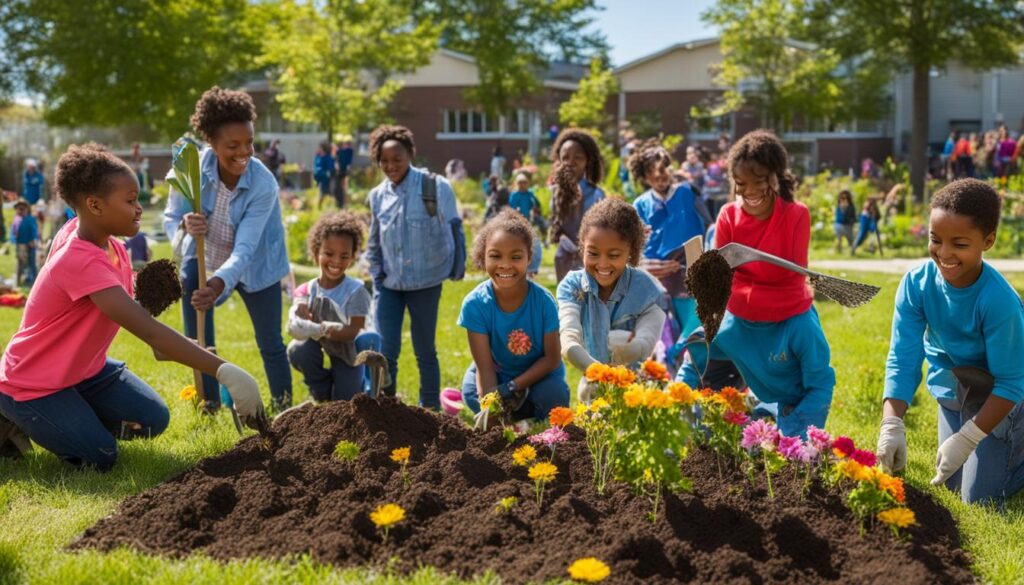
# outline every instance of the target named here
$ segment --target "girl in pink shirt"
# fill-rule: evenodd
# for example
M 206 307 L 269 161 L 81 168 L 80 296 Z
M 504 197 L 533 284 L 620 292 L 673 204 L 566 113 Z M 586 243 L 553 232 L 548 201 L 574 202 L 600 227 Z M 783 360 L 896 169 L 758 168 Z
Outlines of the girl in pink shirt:
M 139 231 L 142 209 L 138 202 L 139 184 L 130 166 L 97 145 L 71 146 L 58 162 L 54 183 L 60 195 L 78 216 L 65 224 L 55 237 L 49 255 L 30 296 L 19 328 L 6 347 L 0 365 L 0 438 L 17 434 L 15 426 L 33 441 L 73 465 L 109 471 L 117 457 L 117 439 L 157 436 L 169 422 L 169 410 L 161 397 L 120 362 L 107 358 L 107 350 L 121 326 L 170 359 L 218 377 L 231 393 L 236 411 L 249 426 L 258 427 L 267 423 L 256 383 L 250 374 L 208 352 L 160 322 L 133 300 L 132 266 L 124 246 L 118 238 L 133 236 Z M 12 452 L 1 444 L 0 452 Z

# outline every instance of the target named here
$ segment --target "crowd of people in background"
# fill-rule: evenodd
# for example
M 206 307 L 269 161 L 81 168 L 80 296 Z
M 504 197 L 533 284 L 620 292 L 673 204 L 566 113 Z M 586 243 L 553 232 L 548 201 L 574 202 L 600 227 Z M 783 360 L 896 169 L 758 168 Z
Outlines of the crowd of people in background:
M 951 131 L 944 144 L 940 157 L 942 165 L 940 176 L 948 181 L 957 178 L 981 178 L 1005 177 L 1018 173 L 1022 169 L 1021 158 L 1024 147 L 1024 134 L 1016 137 L 1002 123 L 998 128 L 981 133 L 975 132 L 966 133 L 955 129 Z

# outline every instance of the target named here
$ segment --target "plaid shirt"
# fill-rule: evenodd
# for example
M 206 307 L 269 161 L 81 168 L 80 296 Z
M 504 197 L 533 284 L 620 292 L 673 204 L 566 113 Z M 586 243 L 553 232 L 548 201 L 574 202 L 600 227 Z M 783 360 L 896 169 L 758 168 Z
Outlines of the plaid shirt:
M 215 272 L 225 263 L 232 253 L 234 242 L 234 227 L 230 221 L 229 210 L 229 204 L 235 192 L 227 188 L 223 182 L 219 182 L 217 194 L 213 213 L 207 219 L 208 230 L 205 243 L 205 250 L 207 270 Z

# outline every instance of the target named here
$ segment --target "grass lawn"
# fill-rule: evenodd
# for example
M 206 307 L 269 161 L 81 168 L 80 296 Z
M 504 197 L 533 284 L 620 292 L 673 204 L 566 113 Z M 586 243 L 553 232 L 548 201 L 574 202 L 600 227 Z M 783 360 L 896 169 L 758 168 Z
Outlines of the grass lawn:
M 122 442 L 120 461 L 110 474 L 73 470 L 48 453 L 38 451 L 23 462 L 0 461 L 0 583 L 270 583 L 457 583 L 428 568 L 408 578 L 389 575 L 386 569 L 333 570 L 302 558 L 293 563 L 253 560 L 223 564 L 200 557 L 176 560 L 145 556 L 132 552 L 67 554 L 61 549 L 96 520 L 112 512 L 119 502 L 193 466 L 198 460 L 229 449 L 238 438 L 229 417 L 223 413 L 212 420 L 201 418 L 176 393 L 193 378 L 187 368 L 154 361 L 145 345 L 123 331 L 112 346 L 110 356 L 120 359 L 164 396 L 173 412 L 169 430 L 154 441 Z M 849 435 L 862 446 L 875 446 L 893 297 L 899 277 L 879 275 L 847 275 L 882 286 L 884 291 L 869 306 L 852 311 L 827 302 L 817 305 L 829 340 L 838 380 L 828 430 Z M 1006 514 L 980 507 L 963 505 L 950 493 L 930 487 L 936 442 L 934 401 L 922 389 L 908 417 L 910 449 L 907 479 L 917 487 L 934 493 L 957 517 L 980 578 L 993 583 L 1020 583 L 1024 573 L 1024 496 L 1013 499 Z M 445 283 L 437 335 L 443 386 L 457 386 L 471 359 L 463 331 L 455 325 L 462 297 L 479 281 L 480 274 L 471 274 L 465 283 Z M 217 312 L 218 344 L 221 354 L 257 375 L 263 384 L 264 399 L 270 399 L 250 322 L 237 295 Z M 417 380 L 414 358 L 406 331 L 399 375 L 399 389 L 407 401 L 415 402 Z M 0 339 L 8 340 L 18 326 L 22 311 L 0 307 Z M 180 329 L 180 309 L 174 307 L 161 319 Z M 10 274 L 14 259 L 0 255 L 0 274 Z M 304 400 L 307 390 L 295 374 L 295 399 Z M 574 389 L 578 373 L 570 371 L 570 387 Z M 1024 288 L 1024 277 L 1012 279 L 1018 289 Z M 485 576 L 475 582 L 491 583 L 497 580 Z

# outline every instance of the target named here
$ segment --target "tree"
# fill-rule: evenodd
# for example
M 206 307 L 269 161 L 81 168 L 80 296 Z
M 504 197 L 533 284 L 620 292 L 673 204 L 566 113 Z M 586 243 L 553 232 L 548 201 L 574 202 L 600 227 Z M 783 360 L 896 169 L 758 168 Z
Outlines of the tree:
M 386 120 L 388 106 L 401 87 L 399 82 L 390 78 L 392 74 L 410 72 L 427 63 L 437 48 L 441 27 L 429 21 L 414 21 L 409 0 L 331 0 L 320 2 L 292 0 L 279 5 L 271 19 L 261 61 L 278 72 L 276 79 L 277 97 L 284 117 L 292 121 L 317 124 L 330 141 L 337 130 L 352 133 Z
M 599 131 L 606 129 L 612 121 L 612 117 L 607 108 L 608 98 L 618 91 L 619 84 L 611 68 L 604 67 L 599 59 L 593 59 L 590 66 L 589 75 L 580 81 L 578 89 L 564 102 L 559 107 L 559 118 L 562 125 L 568 127 L 590 128 Z
M 252 8 L 246 0 L 92 0 L 88 5 L 62 0 L 6 0 L 0 4 L 0 48 L 21 90 L 44 99 L 45 119 L 52 124 L 73 126 L 88 125 L 111 126 L 136 123 L 146 126 L 165 138 L 173 138 L 188 128 L 188 119 L 200 94 L 213 85 L 241 79 L 253 66 L 253 55 L 257 54 L 259 33 L 251 21 Z
M 813 0 L 812 12 L 819 24 L 820 42 L 849 58 L 856 57 L 868 66 L 893 72 L 910 71 L 912 76 L 913 108 L 909 158 L 913 191 L 916 198 L 923 199 L 927 160 L 930 89 L 929 78 L 931 70 L 955 61 L 980 69 L 987 69 L 1017 64 L 1020 59 L 1019 51 L 1024 34 L 1024 5 L 1014 0 Z
M 543 72 L 553 60 L 580 61 L 602 53 L 608 49 L 603 35 L 597 31 L 586 32 L 593 19 L 587 14 L 598 9 L 595 0 L 457 0 L 418 0 L 416 14 L 419 19 L 445 23 L 441 44 L 447 48 L 467 54 L 474 58 L 479 69 L 480 83 L 468 91 L 466 97 L 492 115 L 509 111 L 521 97 L 536 93 L 541 86 Z

